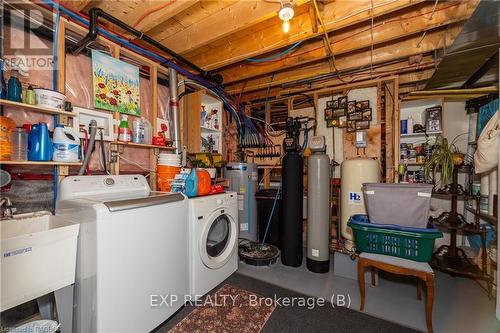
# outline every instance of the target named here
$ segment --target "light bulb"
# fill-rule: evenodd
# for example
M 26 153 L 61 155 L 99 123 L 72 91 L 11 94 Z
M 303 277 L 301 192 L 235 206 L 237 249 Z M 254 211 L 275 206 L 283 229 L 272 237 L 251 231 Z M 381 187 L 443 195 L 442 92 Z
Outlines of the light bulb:
M 283 31 L 285 34 L 289 32 L 290 26 L 289 20 L 285 20 L 284 22 L 283 20 L 283 26 L 282 24 L 283 30 Z

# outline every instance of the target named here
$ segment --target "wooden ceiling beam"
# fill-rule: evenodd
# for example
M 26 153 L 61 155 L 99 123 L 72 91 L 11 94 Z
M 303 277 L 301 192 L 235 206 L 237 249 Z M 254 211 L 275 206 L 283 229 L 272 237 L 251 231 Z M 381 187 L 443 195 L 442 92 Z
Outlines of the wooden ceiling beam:
M 230 35 L 242 30 L 258 24 L 273 17 L 276 17 L 280 8 L 280 4 L 275 2 L 268 2 L 260 0 L 254 1 L 250 1 L 246 0 L 235 3 L 187 28 L 160 41 L 165 45 L 174 51 L 181 54 L 191 51 L 222 38 Z M 297 0 L 295 10 L 300 12 L 299 8 L 310 1 L 308 0 Z
M 139 23 L 135 28 L 141 31 L 146 32 L 150 30 L 159 24 L 166 21 L 184 11 L 195 4 L 201 0 L 179 0 L 174 2 L 173 2 L 163 9 L 157 11 L 152 13 Z M 158 1 L 153 1 L 151 8 L 159 8 Z
M 387 45 L 384 45 L 374 48 L 373 59 L 370 50 L 360 52 L 356 54 L 338 57 L 336 63 L 338 70 L 343 71 L 370 66 L 372 60 L 374 65 L 408 57 L 418 54 L 425 53 L 438 49 L 447 47 L 452 43 L 460 31 L 463 26 L 458 24 L 449 27 L 444 30 L 438 30 L 427 33 L 423 39 L 419 36 Z M 272 87 L 299 80 L 308 79 L 319 75 L 331 73 L 328 64 L 321 63 L 275 74 L 273 80 L 268 77 L 259 78 L 245 82 L 245 92 L 262 89 L 266 89 L 270 86 Z M 229 93 L 239 92 L 244 83 L 237 83 L 226 89 Z
M 248 58 L 280 49 L 300 41 L 316 37 L 323 33 L 321 28 L 314 34 L 310 19 L 309 10 L 295 16 L 291 21 L 290 31 L 286 36 L 282 30 L 280 20 L 276 17 L 258 26 L 254 26 L 240 33 L 228 37 L 206 46 L 185 54 L 192 61 L 205 69 L 212 70 L 226 66 Z M 327 31 L 336 30 L 371 19 L 371 7 L 374 3 L 373 15 L 374 18 L 415 5 L 423 2 L 419 0 L 412 0 L 384 1 L 359 0 L 355 1 L 335 1 L 324 5 L 323 18 Z
M 436 62 L 432 60 L 432 56 L 424 56 L 420 64 L 416 65 L 409 65 L 407 61 L 398 62 L 376 68 L 376 76 L 399 75 L 402 85 L 412 84 L 426 80 L 432 75 L 435 70 Z M 242 94 L 242 102 L 264 99 L 266 96 L 271 97 L 280 96 L 288 94 L 305 93 L 336 86 L 344 85 L 345 84 L 336 77 L 325 82 L 311 84 L 288 89 L 284 89 L 278 86 L 272 88 L 267 94 L 267 89 L 249 92 Z M 343 78 L 345 81 L 350 83 L 368 80 L 374 76 L 367 71 Z
M 60 3 L 63 6 L 73 10 L 77 12 L 79 12 L 86 8 L 87 6 L 92 1 L 88 0 L 61 0 Z
M 461 2 L 452 4 L 448 3 L 442 3 L 437 6 L 433 16 L 429 19 L 435 3 L 419 8 L 417 11 L 408 12 L 403 15 L 391 16 L 375 24 L 373 31 L 373 41 L 375 45 L 386 43 L 434 29 L 465 20 L 473 13 L 478 1 Z M 275 72 L 288 70 L 297 67 L 308 65 L 329 58 L 325 51 L 322 40 L 309 43 L 287 57 L 281 60 L 258 64 L 245 62 L 217 72 L 223 76 L 225 84 L 241 81 Z M 371 43 L 371 23 L 367 23 L 334 35 L 330 40 L 333 51 L 336 56 L 369 47 Z

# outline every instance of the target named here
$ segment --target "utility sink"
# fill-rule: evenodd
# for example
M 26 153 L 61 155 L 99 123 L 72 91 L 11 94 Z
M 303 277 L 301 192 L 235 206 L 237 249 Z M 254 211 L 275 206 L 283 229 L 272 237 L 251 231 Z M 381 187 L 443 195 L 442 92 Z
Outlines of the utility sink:
M 77 240 L 80 225 L 65 220 L 46 211 L 15 215 L 11 218 L 1 220 L 1 291 L 0 312 L 39 297 L 74 283 L 75 279 Z

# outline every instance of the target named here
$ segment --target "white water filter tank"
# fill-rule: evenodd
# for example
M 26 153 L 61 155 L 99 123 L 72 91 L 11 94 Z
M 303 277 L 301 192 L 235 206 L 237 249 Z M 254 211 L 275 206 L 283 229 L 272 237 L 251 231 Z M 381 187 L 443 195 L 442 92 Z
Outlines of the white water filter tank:
M 350 216 L 357 214 L 366 214 L 364 199 L 362 188 L 362 183 L 375 183 L 380 182 L 380 169 L 379 162 L 373 159 L 367 158 L 357 158 L 353 159 L 342 161 L 341 168 L 341 218 L 340 222 L 341 228 L 341 234 L 345 241 L 345 248 L 352 251 L 353 245 L 353 236 L 351 228 L 347 226 Z

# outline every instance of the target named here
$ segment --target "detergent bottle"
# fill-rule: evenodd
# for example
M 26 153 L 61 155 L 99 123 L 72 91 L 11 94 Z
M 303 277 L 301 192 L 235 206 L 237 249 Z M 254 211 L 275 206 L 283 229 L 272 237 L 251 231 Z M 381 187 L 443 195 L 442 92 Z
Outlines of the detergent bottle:
M 193 168 L 190 173 L 185 180 L 185 190 L 184 194 L 189 197 L 196 197 L 198 194 L 198 181 L 197 172 L 195 168 Z
M 10 117 L 0 116 L 0 160 L 11 160 L 12 154 L 12 132 L 14 128 L 15 130 L 16 124 Z
M 52 158 L 52 143 L 49 134 L 48 128 L 46 123 L 41 122 L 33 125 L 28 137 L 28 160 L 33 161 L 50 161 Z
M 52 157 L 53 161 L 64 162 L 78 162 L 80 154 L 80 141 L 76 132 L 71 128 L 66 128 L 62 125 L 57 125 L 54 131 L 53 138 L 53 153 Z

